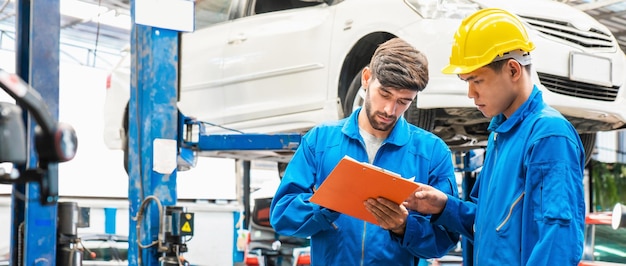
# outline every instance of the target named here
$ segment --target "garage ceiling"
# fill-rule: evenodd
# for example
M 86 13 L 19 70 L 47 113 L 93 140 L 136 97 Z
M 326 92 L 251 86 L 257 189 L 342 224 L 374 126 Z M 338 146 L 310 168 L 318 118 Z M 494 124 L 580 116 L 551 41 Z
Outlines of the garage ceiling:
M 129 42 L 131 24 L 129 0 L 60 0 L 61 18 L 60 56 L 62 61 L 71 62 L 103 69 L 110 69 L 120 60 L 120 52 Z M 15 47 L 15 29 L 16 19 L 15 0 L 0 0 L 0 49 L 13 51 Z
M 130 0 L 60 0 L 62 17 L 61 22 L 61 61 L 72 61 L 84 65 L 107 69 L 113 66 L 119 58 L 119 52 L 129 43 L 130 27 Z M 622 0 L 559 0 L 584 11 L 604 24 L 614 33 L 622 49 L 626 52 L 626 1 Z M 13 50 L 15 45 L 14 41 L 15 31 L 15 17 L 14 0 L 1 0 L 2 4 L 0 8 L 0 49 Z

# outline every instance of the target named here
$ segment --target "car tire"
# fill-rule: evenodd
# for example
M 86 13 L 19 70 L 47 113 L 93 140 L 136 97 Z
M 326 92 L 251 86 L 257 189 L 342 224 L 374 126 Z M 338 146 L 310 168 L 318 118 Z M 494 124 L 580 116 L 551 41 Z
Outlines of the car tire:
M 277 162 L 277 169 L 279 176 L 280 179 L 282 180 L 283 177 L 288 164 L 287 162 Z
M 129 131 L 129 108 L 128 103 L 125 109 L 123 120 L 123 129 L 124 135 L 122 138 L 123 160 L 124 168 L 127 174 L 129 174 L 129 168 L 128 170 L 129 162 L 129 145 L 128 141 Z
M 348 117 L 358 106 L 362 106 L 364 99 L 358 94 L 361 90 L 361 77 L 362 69 L 354 76 L 348 88 L 346 95 L 342 104 L 343 108 L 344 117 Z
M 415 100 L 411 103 L 411 107 L 405 112 L 404 116 L 408 122 L 430 132 L 434 131 L 435 125 L 435 117 L 436 111 L 433 109 L 419 109 L 417 106 L 417 100 Z
M 585 153 L 585 167 L 591 160 L 591 158 L 595 147 L 596 133 L 583 133 L 578 135 L 580 136 L 582 142 Z

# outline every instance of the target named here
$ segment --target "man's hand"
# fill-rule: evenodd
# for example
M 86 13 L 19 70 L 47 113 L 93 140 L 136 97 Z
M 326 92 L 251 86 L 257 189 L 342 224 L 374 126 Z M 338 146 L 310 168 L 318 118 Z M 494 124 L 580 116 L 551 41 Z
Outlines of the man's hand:
M 384 198 L 371 199 L 371 198 L 363 202 L 366 208 L 376 219 L 381 227 L 384 229 L 392 231 L 395 235 L 403 235 L 405 230 L 406 222 L 408 215 L 408 210 L 403 206 L 395 203 Z
M 448 198 L 446 194 L 432 187 L 425 184 L 420 183 L 418 188 L 414 192 L 402 205 L 407 208 L 425 214 L 438 214 L 442 212 L 447 202 Z

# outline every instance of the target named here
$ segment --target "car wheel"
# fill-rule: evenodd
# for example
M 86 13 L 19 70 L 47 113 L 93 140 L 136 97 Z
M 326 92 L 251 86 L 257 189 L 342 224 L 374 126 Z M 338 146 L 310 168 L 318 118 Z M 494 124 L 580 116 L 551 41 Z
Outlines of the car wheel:
M 343 106 L 344 117 L 349 116 L 354 110 L 363 105 L 364 100 L 365 92 L 361 87 L 361 75 L 362 71 L 358 71 L 350 84 L 348 90 L 344 99 Z
M 404 116 L 408 122 L 413 124 L 425 130 L 432 132 L 435 127 L 435 115 L 436 113 L 434 109 L 419 109 L 417 106 L 417 100 L 412 102 L 412 103 L 410 108 L 406 111 Z
M 585 152 L 585 166 L 590 162 L 592 154 L 593 154 L 594 147 L 595 147 L 596 133 L 583 133 L 578 135 L 580 136 Z
M 127 103 L 127 105 L 124 113 L 123 124 L 123 129 L 124 135 L 122 138 L 123 160 L 124 168 L 127 174 L 129 174 L 129 168 L 128 170 L 129 160 L 129 146 L 128 142 L 129 130 L 129 107 Z
M 278 162 L 277 165 L 277 169 L 279 176 L 280 179 L 282 180 L 283 177 L 288 163 L 284 162 Z

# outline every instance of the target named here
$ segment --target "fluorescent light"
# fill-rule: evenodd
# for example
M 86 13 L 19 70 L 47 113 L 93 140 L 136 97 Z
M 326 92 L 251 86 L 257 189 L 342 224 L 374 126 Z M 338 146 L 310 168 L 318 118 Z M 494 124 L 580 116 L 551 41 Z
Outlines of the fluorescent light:
M 84 20 L 89 20 L 94 17 L 98 17 L 98 14 L 104 13 L 108 11 L 108 8 L 95 5 L 84 2 L 72 0 L 60 0 L 60 13 L 63 15 L 69 16 Z

